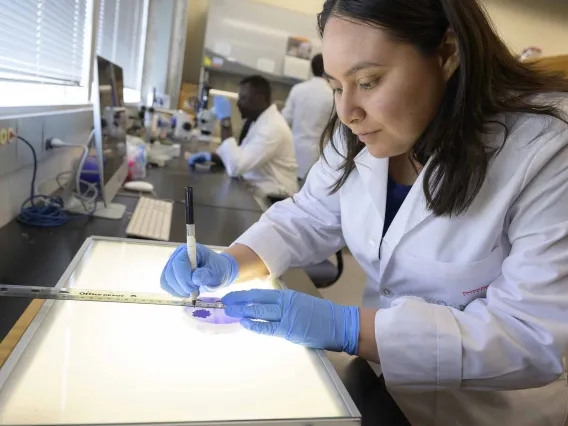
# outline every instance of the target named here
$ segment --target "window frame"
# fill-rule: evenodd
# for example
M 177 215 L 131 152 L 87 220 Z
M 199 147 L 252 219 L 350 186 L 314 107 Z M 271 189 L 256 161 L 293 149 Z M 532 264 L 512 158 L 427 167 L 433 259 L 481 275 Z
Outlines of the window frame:
M 136 71 L 137 77 L 137 81 L 139 86 L 137 90 L 124 87 L 125 95 L 125 104 L 135 104 L 141 101 L 141 95 L 143 76 L 146 45 L 149 14 L 149 0 L 137 0 L 143 2 L 142 9 L 142 28 L 140 36 L 141 40 L 138 57 L 139 57 L 138 68 Z M 96 56 L 96 47 L 98 38 L 100 10 L 100 0 L 92 0 L 95 4 L 94 10 L 97 12 L 93 14 L 92 42 L 91 49 L 91 64 L 93 64 Z M 92 76 L 93 70 L 91 66 L 91 80 L 89 95 L 89 100 L 92 100 Z M 130 98 L 132 99 L 128 102 L 126 98 Z
M 58 90 L 65 91 L 83 92 L 72 97 L 67 97 L 68 101 L 48 102 L 37 104 L 15 105 L 0 105 L 0 118 L 22 114 L 29 114 L 68 109 L 85 108 L 92 108 L 92 100 L 94 72 L 94 62 L 96 55 L 96 45 L 98 37 L 98 23 L 100 12 L 100 0 L 87 0 L 88 15 L 86 20 L 87 24 L 85 37 L 91 42 L 84 45 L 90 46 L 89 52 L 83 56 L 86 68 L 84 72 L 85 86 L 75 86 L 57 85 L 12 81 L 0 82 L 6 89 L 17 90 L 25 85 L 32 84 L 40 90 L 44 85 L 45 93 L 54 93 Z M 129 90 L 128 100 L 124 99 L 127 105 L 137 104 L 141 98 L 145 51 L 149 13 L 149 0 L 143 0 L 142 26 L 138 68 L 137 71 L 139 86 L 138 90 Z

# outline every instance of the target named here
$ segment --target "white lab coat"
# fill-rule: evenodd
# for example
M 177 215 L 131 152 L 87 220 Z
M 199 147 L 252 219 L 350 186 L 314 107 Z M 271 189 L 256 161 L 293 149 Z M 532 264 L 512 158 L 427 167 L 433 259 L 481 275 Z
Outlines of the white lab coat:
M 332 89 L 326 80 L 320 77 L 315 77 L 309 80 L 294 86 L 290 93 L 282 113 L 292 129 L 295 149 L 298 166 L 298 177 L 304 179 L 313 165 L 320 156 L 320 138 L 333 110 L 333 93 Z
M 297 168 L 291 132 L 286 122 L 276 106 L 272 105 L 260 115 L 258 119 L 252 124 L 245 138 L 239 147 L 234 137 L 229 138 L 222 142 L 216 152 L 222 159 L 228 174 L 233 177 L 240 176 L 257 187 L 263 195 L 277 195 L 285 197 L 296 193 L 298 189 L 297 175 Z
M 485 183 L 468 211 L 459 217 L 435 217 L 426 208 L 420 174 L 381 243 L 386 198 L 388 159 L 374 159 L 366 149 L 358 156 L 355 169 L 338 193 L 328 196 L 328 187 L 339 176 L 335 168 L 343 161 L 332 149 L 325 149 L 330 166 L 321 159 L 312 169 L 303 188 L 294 198 L 275 205 L 237 241 L 250 247 L 264 260 L 272 274 L 278 276 L 288 268 L 321 261 L 346 244 L 368 276 L 363 306 L 379 309 L 375 319 L 376 337 L 384 378 L 393 397 L 413 425 L 522 426 L 565 425 L 568 407 L 568 387 L 566 373 L 566 355 L 568 351 L 568 130 L 562 122 L 544 117 L 513 115 L 505 117 L 511 132 L 503 149 L 491 162 Z M 503 139 L 503 130 L 497 127 L 488 141 L 497 146 Z

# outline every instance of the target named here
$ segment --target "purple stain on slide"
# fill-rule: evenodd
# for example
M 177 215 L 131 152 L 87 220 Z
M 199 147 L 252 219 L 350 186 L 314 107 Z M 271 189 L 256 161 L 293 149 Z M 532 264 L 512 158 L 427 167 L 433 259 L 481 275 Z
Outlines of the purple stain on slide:
M 193 317 L 200 318 L 202 318 L 203 319 L 208 317 L 212 315 L 211 314 L 209 310 L 203 309 L 198 309 L 194 311 L 193 312 Z
M 185 311 L 192 316 L 191 317 L 197 321 L 206 323 L 215 324 L 229 324 L 238 323 L 241 319 L 227 316 L 224 311 L 224 309 L 203 309 L 205 308 L 186 306 Z M 200 300 L 207 303 L 216 303 L 220 302 L 220 298 L 208 297 L 200 297 Z

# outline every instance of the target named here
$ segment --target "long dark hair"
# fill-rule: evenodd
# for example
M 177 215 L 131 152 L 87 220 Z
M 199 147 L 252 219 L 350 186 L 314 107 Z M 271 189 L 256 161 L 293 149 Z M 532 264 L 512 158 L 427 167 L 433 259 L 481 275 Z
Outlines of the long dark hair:
M 483 135 L 487 133 L 490 117 L 506 112 L 546 115 L 566 121 L 560 109 L 553 103 L 537 103 L 530 98 L 545 92 L 568 92 L 568 82 L 559 74 L 543 71 L 517 60 L 493 30 L 482 8 L 476 0 L 326 0 L 318 19 L 319 32 L 322 36 L 327 22 L 333 16 L 361 22 L 384 30 L 396 41 L 412 44 L 425 55 L 430 55 L 437 51 L 448 29 L 455 31 L 459 48 L 460 66 L 448 82 L 440 109 L 433 120 L 413 147 L 412 153 L 418 162 L 424 165 L 430 160 L 425 170 L 423 188 L 429 209 L 437 216 L 450 216 L 462 214 L 472 203 L 482 186 L 485 179 L 490 158 L 496 152 L 483 144 Z M 336 152 L 340 153 L 333 136 L 338 127 L 347 143 L 344 160 L 340 168 L 341 176 L 330 189 L 332 193 L 337 192 L 355 168 L 355 157 L 365 147 L 346 125 L 341 124 L 338 117 L 334 112 L 321 138 L 321 147 L 329 140 Z M 504 123 L 498 123 L 505 128 L 504 144 L 510 131 Z

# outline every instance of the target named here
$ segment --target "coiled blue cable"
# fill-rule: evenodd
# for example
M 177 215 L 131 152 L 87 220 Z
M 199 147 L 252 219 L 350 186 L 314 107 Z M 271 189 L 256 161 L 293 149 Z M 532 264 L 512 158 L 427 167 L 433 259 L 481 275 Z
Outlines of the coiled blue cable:
M 22 205 L 20 212 L 17 218 L 19 222 L 27 225 L 41 227 L 57 227 L 63 225 L 68 221 L 69 217 L 63 210 L 63 200 L 58 197 L 38 195 L 34 195 L 33 197 L 29 197 Z

